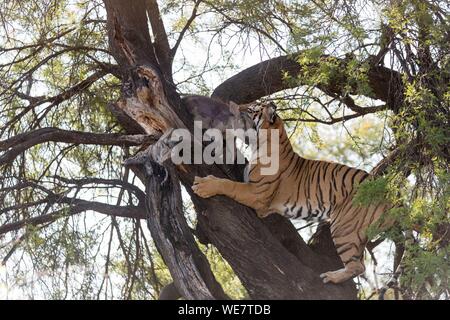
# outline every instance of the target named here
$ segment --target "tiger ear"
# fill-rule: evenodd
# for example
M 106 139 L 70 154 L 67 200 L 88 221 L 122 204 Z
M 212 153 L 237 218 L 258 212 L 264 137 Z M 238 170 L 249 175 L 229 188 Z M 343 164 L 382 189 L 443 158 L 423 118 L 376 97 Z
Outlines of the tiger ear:
M 242 104 L 238 104 L 232 101 L 230 101 L 229 104 L 230 111 L 234 114 L 233 115 L 237 116 L 241 113 L 239 112 L 248 112 L 248 108 L 252 105 L 252 103 Z
M 277 106 L 272 102 L 270 102 L 267 107 L 267 112 L 268 118 L 269 118 L 271 123 L 274 123 L 276 119 L 276 114 Z

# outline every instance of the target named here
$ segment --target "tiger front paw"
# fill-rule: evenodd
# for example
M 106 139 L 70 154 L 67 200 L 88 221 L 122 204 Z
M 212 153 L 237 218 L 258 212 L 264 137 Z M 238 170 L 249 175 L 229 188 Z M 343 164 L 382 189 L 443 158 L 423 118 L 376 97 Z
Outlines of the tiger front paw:
M 193 189 L 194 193 L 203 198 L 208 198 L 213 196 L 219 194 L 219 189 L 220 179 L 214 176 L 210 175 L 206 177 L 199 177 L 197 175 L 194 179 L 194 184 L 192 187 L 192 191 Z

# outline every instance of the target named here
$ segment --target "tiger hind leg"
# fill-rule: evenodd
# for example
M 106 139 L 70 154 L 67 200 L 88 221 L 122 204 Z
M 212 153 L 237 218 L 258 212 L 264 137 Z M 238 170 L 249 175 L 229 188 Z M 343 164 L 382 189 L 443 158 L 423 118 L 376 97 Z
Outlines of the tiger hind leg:
M 344 266 L 344 268 L 338 270 L 326 272 L 320 275 L 324 283 L 341 283 L 359 275 L 365 272 L 365 268 L 363 261 L 363 256 L 365 247 L 368 240 L 366 233 L 368 225 L 373 221 L 377 219 L 381 210 L 377 210 L 376 206 L 370 208 L 354 206 L 352 202 L 353 198 L 349 196 L 343 204 L 333 212 L 331 219 L 330 232 L 338 254 Z
M 339 256 L 344 265 L 344 268 L 334 271 L 329 271 L 320 275 L 324 283 L 329 283 L 329 282 L 337 284 L 345 281 L 364 273 L 365 269 L 364 263 L 362 261 L 365 245 L 367 241 L 364 230 L 360 230 L 359 232 L 343 232 L 345 229 L 345 225 L 334 224 L 331 228 L 332 237 Z

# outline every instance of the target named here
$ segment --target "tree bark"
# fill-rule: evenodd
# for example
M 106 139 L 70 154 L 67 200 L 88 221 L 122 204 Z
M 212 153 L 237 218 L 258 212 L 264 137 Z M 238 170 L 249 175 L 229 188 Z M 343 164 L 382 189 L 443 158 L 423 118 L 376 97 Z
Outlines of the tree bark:
M 240 104 L 250 103 L 260 98 L 283 90 L 297 87 L 306 84 L 302 79 L 303 68 L 296 60 L 302 55 L 302 51 L 295 54 L 282 56 L 264 61 L 248 68 L 238 73 L 225 81 L 214 90 L 212 96 L 226 102 L 231 101 Z M 389 107 L 394 109 L 400 104 L 399 100 L 403 95 L 400 94 L 403 89 L 401 78 L 401 74 L 388 68 L 377 65 L 372 65 L 368 72 L 368 79 L 369 85 L 372 91 L 368 96 L 374 99 L 378 99 L 384 101 Z M 323 91 L 333 96 L 341 96 L 346 82 L 345 76 L 341 76 L 339 81 L 330 81 L 330 84 L 316 86 Z M 340 59 L 326 55 L 322 55 L 321 60 L 333 59 L 343 65 L 347 62 L 343 59 Z M 285 72 L 298 81 L 285 81 L 283 77 Z M 309 66 L 312 68 L 318 64 Z
M 164 260 L 170 271 L 176 287 L 184 298 L 189 299 L 228 299 L 212 273 L 207 260 L 195 243 L 194 237 L 190 231 L 183 214 L 180 185 L 172 166 L 168 165 L 164 167 L 146 157 L 144 164 L 146 179 L 146 189 L 147 223 L 157 248 Z

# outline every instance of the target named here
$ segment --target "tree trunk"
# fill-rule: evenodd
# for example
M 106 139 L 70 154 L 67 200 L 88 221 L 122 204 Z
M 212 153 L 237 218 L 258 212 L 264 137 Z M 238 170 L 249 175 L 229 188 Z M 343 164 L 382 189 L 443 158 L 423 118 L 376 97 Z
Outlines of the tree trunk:
M 148 216 L 147 220 L 150 231 L 157 248 L 171 272 L 175 285 L 183 297 L 187 299 L 227 299 L 227 297 L 215 279 L 210 269 L 206 258 L 197 247 L 193 236 L 189 229 L 183 214 L 180 185 L 172 166 L 163 167 L 149 158 L 145 158 L 142 162 L 145 168 L 146 190 L 147 197 L 146 202 Z

